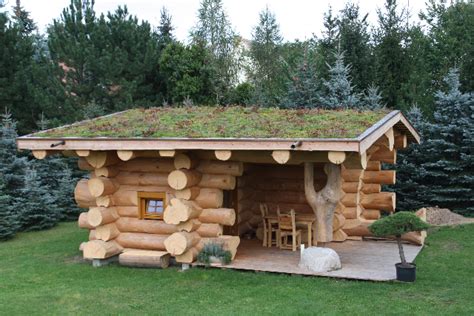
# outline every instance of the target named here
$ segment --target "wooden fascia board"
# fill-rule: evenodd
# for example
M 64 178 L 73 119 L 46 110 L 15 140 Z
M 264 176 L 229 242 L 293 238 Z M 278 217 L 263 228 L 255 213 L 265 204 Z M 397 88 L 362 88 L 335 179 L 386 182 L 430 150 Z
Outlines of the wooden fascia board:
M 418 143 L 420 142 L 420 136 L 406 118 L 400 111 L 392 111 L 386 116 L 358 137 L 359 143 L 359 152 L 363 153 L 379 139 L 383 135 L 391 128 L 393 128 L 397 123 L 401 122 L 405 126 L 409 133 L 409 139 L 414 140 Z
M 292 150 L 292 145 L 298 142 L 299 146 L 293 150 L 298 151 L 340 151 L 357 152 L 359 148 L 359 141 L 356 139 L 233 139 L 229 138 L 221 139 L 141 139 L 107 138 L 53 138 L 31 137 L 21 137 L 17 139 L 17 145 L 18 149 L 34 150 L 55 150 L 59 151 L 68 150 L 91 150 L 96 151 L 119 150 Z M 51 146 L 64 141 L 64 145 Z

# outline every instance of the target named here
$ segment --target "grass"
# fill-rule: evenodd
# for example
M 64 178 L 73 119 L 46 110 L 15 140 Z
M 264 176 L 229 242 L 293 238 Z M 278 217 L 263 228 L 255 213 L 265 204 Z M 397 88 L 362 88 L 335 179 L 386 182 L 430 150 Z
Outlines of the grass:
M 386 314 L 390 315 L 409 314 L 431 315 L 436 314 L 474 315 L 474 267 L 474 225 L 441 228 L 429 235 L 426 247 L 417 259 L 418 279 L 415 284 L 365 282 L 315 277 L 309 277 L 198 268 L 183 272 L 173 268 L 163 270 L 130 268 L 112 265 L 96 269 L 80 260 L 79 243 L 87 238 L 87 233 L 77 228 L 74 223 L 66 223 L 48 231 L 23 233 L 13 240 L 0 244 L 0 315 L 56 314 L 198 314 L 202 315 L 245 314 L 338 314 L 365 315 Z
M 227 137 L 244 138 L 355 138 L 386 115 L 387 110 L 373 111 L 341 110 L 333 111 L 316 109 L 286 110 L 274 108 L 241 107 L 237 106 L 223 107 L 215 107 L 203 106 L 201 107 L 180 107 L 166 108 L 132 109 L 118 114 L 79 123 L 73 126 L 59 128 L 33 135 L 40 137 L 122 137 L 126 138 L 143 137 L 157 138 L 162 137 L 219 138 Z

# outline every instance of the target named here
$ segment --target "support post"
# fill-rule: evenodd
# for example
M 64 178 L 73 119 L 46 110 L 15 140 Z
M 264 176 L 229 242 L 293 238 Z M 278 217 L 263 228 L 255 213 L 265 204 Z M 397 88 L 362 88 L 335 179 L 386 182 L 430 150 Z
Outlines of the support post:
M 308 162 L 304 162 L 304 177 L 305 195 L 308 203 L 311 207 L 316 216 L 316 229 L 315 238 L 317 242 L 327 243 L 333 240 L 333 218 L 336 207 L 343 194 L 342 189 L 342 179 L 340 166 L 333 164 L 326 164 L 324 168 L 327 175 L 327 185 L 321 190 L 316 193 L 314 186 L 314 163 Z

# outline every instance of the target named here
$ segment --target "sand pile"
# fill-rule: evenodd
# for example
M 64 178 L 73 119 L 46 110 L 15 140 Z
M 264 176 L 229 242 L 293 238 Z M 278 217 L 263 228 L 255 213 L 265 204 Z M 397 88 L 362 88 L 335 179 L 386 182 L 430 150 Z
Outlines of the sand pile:
M 426 211 L 426 220 L 429 224 L 434 225 L 440 226 L 445 225 L 453 225 L 470 223 L 474 223 L 474 218 L 467 218 L 461 215 L 452 212 L 448 209 L 433 207 L 424 208 Z M 418 211 L 424 210 L 422 208 Z

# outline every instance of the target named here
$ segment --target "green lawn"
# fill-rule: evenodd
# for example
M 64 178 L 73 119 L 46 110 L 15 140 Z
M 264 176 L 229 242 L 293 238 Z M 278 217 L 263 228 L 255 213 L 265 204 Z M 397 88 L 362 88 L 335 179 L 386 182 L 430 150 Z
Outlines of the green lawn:
M 397 315 L 402 314 L 474 314 L 474 224 L 449 228 L 442 228 L 430 234 L 426 247 L 417 259 L 418 279 L 414 284 L 364 282 L 316 277 L 307 277 L 198 268 L 183 272 L 175 268 L 160 270 L 127 268 L 114 265 L 98 268 L 80 261 L 79 243 L 86 239 L 87 233 L 78 229 L 74 223 L 66 223 L 48 231 L 21 234 L 12 241 L 0 243 L 0 315 L 55 314 L 202 314 L 235 314 L 276 313 L 280 315 L 293 314 L 346 314 L 373 315 L 381 313 Z

